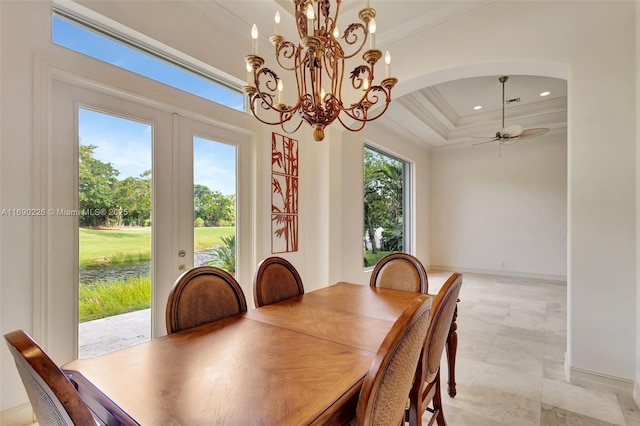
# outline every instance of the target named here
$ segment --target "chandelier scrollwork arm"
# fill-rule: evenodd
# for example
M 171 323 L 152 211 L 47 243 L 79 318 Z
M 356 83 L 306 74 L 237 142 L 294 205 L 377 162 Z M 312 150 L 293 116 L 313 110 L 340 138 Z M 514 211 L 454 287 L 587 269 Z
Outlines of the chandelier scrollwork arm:
M 295 59 L 299 54 L 299 47 L 293 43 L 289 41 L 283 41 L 275 45 L 276 49 L 275 57 L 278 64 L 282 69 L 289 71 L 293 71 L 296 67 L 295 63 Z M 289 65 L 283 64 L 283 59 L 284 59 L 293 63 Z
M 368 32 L 365 25 L 361 23 L 352 23 L 346 28 L 342 37 L 346 45 L 348 45 L 354 51 L 349 54 L 343 53 L 343 59 L 349 59 L 355 57 L 362 49 L 367 41 L 368 37 Z
M 374 48 L 375 10 L 367 6 L 361 10 L 358 16 L 361 22 L 352 23 L 340 34 L 337 24 L 341 0 L 293 0 L 295 21 L 299 37 L 299 42 L 288 41 L 278 33 L 280 14 L 276 14 L 276 33 L 269 38 L 275 49 L 275 58 L 278 66 L 285 71 L 292 72 L 295 78 L 296 90 L 287 89 L 288 98 L 296 94 L 296 101 L 290 106 L 283 101 L 283 83 L 278 74 L 264 65 L 264 59 L 257 54 L 257 36 L 252 31 L 254 53 L 245 58 L 248 66 L 247 83 L 244 90 L 248 97 L 249 109 L 258 120 L 265 124 L 280 125 L 285 132 L 296 132 L 304 121 L 312 126 L 315 140 L 323 140 L 325 127 L 337 120 L 348 130 L 359 132 L 367 122 L 380 117 L 387 109 L 391 100 L 391 90 L 398 81 L 390 75 L 390 58 L 386 62 L 386 77 L 379 85 L 374 85 L 374 67 L 383 54 Z M 364 47 L 370 37 L 370 48 L 363 53 L 364 64 L 355 66 L 350 74 L 351 88 L 346 95 L 352 97 L 359 93 L 355 102 L 344 102 L 343 86 L 346 60 L 354 58 Z M 379 104 L 374 115 L 370 114 L 371 108 Z M 295 116 L 299 118 L 296 124 L 289 126 Z M 347 55 L 344 46 L 350 51 Z

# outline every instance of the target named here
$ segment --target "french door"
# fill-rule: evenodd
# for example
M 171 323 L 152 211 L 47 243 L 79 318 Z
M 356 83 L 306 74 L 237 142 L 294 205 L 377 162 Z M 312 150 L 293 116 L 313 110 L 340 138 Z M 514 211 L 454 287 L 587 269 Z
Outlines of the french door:
M 148 259 L 150 280 L 150 308 L 148 312 L 148 337 L 165 335 L 165 306 L 168 294 L 176 278 L 184 271 L 194 266 L 194 166 L 200 153 L 219 143 L 229 154 L 232 173 L 236 173 L 237 155 L 248 148 L 241 143 L 246 137 L 226 128 L 175 112 L 165 106 L 106 90 L 53 80 L 51 118 L 52 137 L 46 154 L 48 158 L 46 183 L 47 203 L 52 213 L 46 219 L 46 275 L 49 282 L 47 320 L 49 349 L 61 363 L 78 357 L 79 336 L 78 319 L 80 315 L 78 305 L 81 274 L 80 269 L 96 259 L 87 247 L 103 249 L 113 244 L 115 257 L 122 241 L 148 238 L 148 249 L 141 248 L 141 257 Z M 119 229 L 113 240 L 105 238 L 104 230 Z M 235 236 L 235 218 L 226 222 L 232 229 L 226 230 Z M 91 238 L 102 238 L 100 244 L 90 244 Z M 232 181 L 234 203 L 236 183 L 234 175 Z M 99 254 L 104 258 L 105 264 L 110 262 L 108 255 Z M 196 177 L 204 173 L 196 167 Z M 208 173 L 222 173 L 213 168 Z

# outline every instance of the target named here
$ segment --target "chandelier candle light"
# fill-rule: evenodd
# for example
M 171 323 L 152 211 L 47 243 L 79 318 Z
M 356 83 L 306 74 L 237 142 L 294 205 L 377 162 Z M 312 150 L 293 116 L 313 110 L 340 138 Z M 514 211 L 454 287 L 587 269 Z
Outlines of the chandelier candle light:
M 391 100 L 391 91 L 398 80 L 391 76 L 391 58 L 389 52 L 384 55 L 386 77 L 377 85 L 373 85 L 375 64 L 382 58 L 382 52 L 375 48 L 376 11 L 369 6 L 369 0 L 365 0 L 365 6 L 359 13 L 360 22 L 350 24 L 341 35 L 337 25 L 341 0 L 291 0 L 295 8 L 296 26 L 300 40 L 296 43 L 284 39 L 280 32 L 280 13 L 275 14 L 275 33 L 269 39 L 275 48 L 275 58 L 281 70 L 294 72 L 297 89 L 297 99 L 294 105 L 283 104 L 283 82 L 276 72 L 264 66 L 265 61 L 258 53 L 258 29 L 254 24 L 251 31 L 252 54 L 246 56 L 247 84 L 244 88 L 252 114 L 263 123 L 271 125 L 280 125 L 285 132 L 292 133 L 299 129 L 303 122 L 311 124 L 315 141 L 323 140 L 325 127 L 337 120 L 349 131 L 361 131 L 367 122 L 377 119 L 386 111 Z M 353 90 L 349 93 L 356 99 L 352 104 L 344 101 L 342 92 L 345 69 L 345 61 L 357 56 L 365 45 L 369 38 L 369 48 L 361 55 L 365 62 L 353 68 L 349 76 Z M 371 108 L 381 101 L 385 103 L 371 115 Z M 296 115 L 300 119 L 291 121 Z

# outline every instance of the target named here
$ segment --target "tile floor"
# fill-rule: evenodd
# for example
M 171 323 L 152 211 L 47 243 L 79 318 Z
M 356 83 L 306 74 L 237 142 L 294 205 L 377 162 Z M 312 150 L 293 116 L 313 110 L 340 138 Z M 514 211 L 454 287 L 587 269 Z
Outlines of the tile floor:
M 564 380 L 564 354 L 566 350 L 566 285 L 562 282 L 471 274 L 464 274 L 459 306 L 458 325 L 459 343 L 456 368 L 457 396 L 451 399 L 444 391 L 443 400 L 446 420 L 450 426 L 501 426 L 534 425 L 553 426 L 557 425 L 586 426 L 607 425 L 640 426 L 640 411 L 630 396 L 604 392 L 571 385 Z M 148 338 L 149 311 L 138 312 L 87 323 L 80 326 L 86 330 L 80 342 L 82 356 L 92 356 L 106 349 L 113 350 Z M 430 292 L 435 293 L 451 274 L 445 271 L 429 271 Z M 125 337 L 109 336 L 111 330 L 127 331 Z M 445 372 L 442 376 L 444 390 L 447 377 Z M 104 340 L 102 344 L 98 342 L 97 336 Z
M 640 425 L 640 411 L 631 397 L 576 386 L 564 381 L 564 359 L 566 348 L 566 284 L 562 282 L 471 274 L 464 274 L 459 304 L 458 323 L 459 344 L 456 369 L 457 395 L 454 399 L 443 393 L 445 418 L 451 426 L 569 425 L 573 426 L 622 425 L 631 426 Z M 430 293 L 436 292 L 451 272 L 429 271 Z M 445 390 L 447 373 L 442 375 Z

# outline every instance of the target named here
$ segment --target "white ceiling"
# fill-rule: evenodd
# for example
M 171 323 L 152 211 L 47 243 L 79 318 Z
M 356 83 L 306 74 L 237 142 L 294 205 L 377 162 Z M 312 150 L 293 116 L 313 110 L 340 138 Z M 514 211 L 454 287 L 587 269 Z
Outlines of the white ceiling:
M 499 81 L 499 76 L 484 76 L 451 81 L 425 88 L 403 96 L 394 100 L 382 120 L 383 125 L 412 139 L 418 139 L 420 143 L 432 148 L 443 148 L 463 144 L 472 144 L 492 139 L 496 132 L 502 129 L 502 85 Z M 543 77 L 515 75 L 510 77 L 505 84 L 505 127 L 514 124 L 521 125 L 524 129 L 544 127 L 550 129 L 549 135 L 556 134 L 566 134 L 567 115 L 566 80 Z M 546 91 L 551 93 L 543 98 L 539 94 Z M 473 110 L 474 106 L 482 106 L 481 110 Z
M 428 149 L 443 149 L 449 147 L 472 144 L 491 139 L 502 127 L 502 84 L 498 81 L 499 75 L 456 80 L 421 89 L 394 99 L 385 115 L 377 120 L 380 124 Z M 542 127 L 550 128 L 549 134 L 566 134 L 567 87 L 565 80 L 534 76 L 512 75 L 505 84 L 505 99 L 520 99 L 505 106 L 505 126 L 519 123 L 524 129 Z M 486 6 L 496 0 L 459 1 L 455 0 L 442 1 L 371 0 L 371 7 L 375 8 L 377 25 L 376 41 L 380 46 L 396 42 L 425 29 L 442 23 L 477 8 Z M 183 0 L 189 7 L 196 8 L 198 12 L 226 31 L 248 40 L 251 26 L 256 23 L 262 34 L 271 34 L 275 11 L 279 10 L 282 16 L 281 31 L 286 38 L 293 39 L 296 33 L 292 17 L 293 9 L 290 0 L 253 0 L 201 1 Z M 364 6 L 364 0 L 347 0 L 342 2 L 338 24 L 341 29 L 357 19 L 357 11 Z M 538 96 L 543 91 L 551 92 L 550 96 L 542 97 Z M 269 45 L 264 36 L 261 46 Z M 472 108 L 480 104 L 482 109 L 477 111 Z

